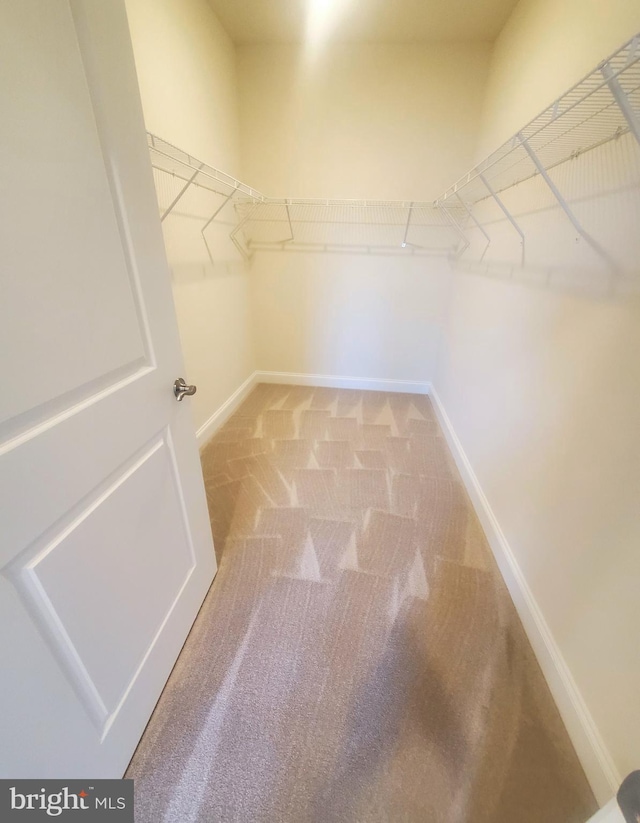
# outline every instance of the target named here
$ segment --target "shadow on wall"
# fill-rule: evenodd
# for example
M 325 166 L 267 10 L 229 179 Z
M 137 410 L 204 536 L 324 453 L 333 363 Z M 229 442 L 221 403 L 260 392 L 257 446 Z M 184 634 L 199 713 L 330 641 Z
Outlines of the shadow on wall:
M 451 277 L 447 261 L 419 258 L 348 254 L 299 253 L 287 252 L 257 252 L 251 269 L 258 368 L 262 370 L 415 381 L 432 379 L 438 341 Z
M 525 236 L 524 245 L 516 230 L 490 196 L 474 206 L 474 214 L 491 240 L 488 244 L 480 230 L 469 221 L 465 228 L 470 244 L 456 264 L 461 271 L 535 286 L 605 298 L 622 297 L 640 292 L 640 147 L 629 133 L 564 163 L 550 170 L 549 175 L 562 194 L 586 235 L 579 235 L 539 173 L 498 194 Z

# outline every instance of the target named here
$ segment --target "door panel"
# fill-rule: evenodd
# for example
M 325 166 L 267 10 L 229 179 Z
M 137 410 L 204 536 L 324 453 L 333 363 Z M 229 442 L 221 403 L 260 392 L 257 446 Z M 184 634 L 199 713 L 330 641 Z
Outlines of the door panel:
M 0 123 L 1 233 L 0 367 L 11 386 L 0 394 L 0 662 L 0 777 L 117 777 L 123 773 L 213 577 L 215 561 L 199 459 L 188 402 L 178 404 L 172 394 L 173 380 L 184 373 L 123 1 L 119 0 L 25 0 L 4 4 L 0 34 L 2 117 Z
M 122 368 L 142 365 L 146 352 L 125 248 L 121 238 L 91 102 L 68 4 L 56 1 L 28 14 L 29 37 L 5 38 L 2 61 L 19 86 L 3 89 L 3 100 L 18 95 L 27 82 L 40 93 L 30 96 L 30 105 L 5 118 L 2 128 L 2 148 L 11 161 L 3 165 L 1 211 L 3 264 L 9 272 L 21 273 L 3 281 L 3 299 L 13 307 L 0 328 L 0 349 L 11 348 L 20 359 L 19 390 L 2 399 L 2 419 L 14 418 Z M 63 372 L 49 368 L 51 358 L 66 365 Z M 3 11 L 3 23 L 10 31 L 11 21 Z M 19 15 L 23 22 L 28 10 Z
M 117 708 L 195 567 L 195 556 L 184 511 L 180 504 L 178 483 L 168 440 L 163 435 L 130 464 L 119 470 L 107 489 L 91 494 L 71 522 L 62 522 L 50 540 L 40 541 L 18 557 L 11 567 L 11 579 L 43 631 L 51 630 L 52 649 L 72 681 L 79 680 L 78 691 L 92 717 L 99 719 L 100 731 Z M 173 548 L 158 568 L 156 552 L 167 540 Z

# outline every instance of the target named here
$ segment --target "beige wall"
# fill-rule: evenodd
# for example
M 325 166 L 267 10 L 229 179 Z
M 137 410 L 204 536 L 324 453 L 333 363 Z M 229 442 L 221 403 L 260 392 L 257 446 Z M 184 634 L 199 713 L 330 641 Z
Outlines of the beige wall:
M 555 181 L 570 198 L 579 216 L 619 260 L 628 282 L 624 288 L 613 280 L 615 296 L 606 291 L 611 274 L 575 234 L 539 179 L 504 195 L 526 229 L 528 265 L 518 269 L 511 228 L 494 212 L 485 275 L 456 272 L 435 386 L 517 562 L 594 721 L 604 746 L 620 776 L 640 766 L 640 660 L 637 629 L 640 624 L 640 305 L 638 297 L 638 221 L 640 217 L 640 149 L 629 136 L 554 171 Z M 479 154 L 497 146 L 640 29 L 640 3 L 618 0 L 603 3 L 580 0 L 522 0 L 497 42 L 492 60 Z M 612 793 L 593 767 L 590 775 L 601 799 Z
M 239 176 L 239 139 L 235 49 L 206 0 L 126 0 L 126 2 L 147 129 L 213 166 Z M 208 235 L 215 263 L 211 263 L 199 231 L 204 221 L 217 207 L 216 198 L 194 190 L 164 222 L 165 238 L 174 284 L 174 294 L 187 371 L 184 378 L 198 385 L 198 392 L 191 403 L 196 428 L 200 427 L 255 369 L 249 307 L 249 281 L 246 267 L 226 241 L 233 212 L 226 210 L 221 216 L 227 227 L 215 228 Z M 176 191 L 162 173 L 155 176 L 165 204 Z
M 490 53 L 490 44 L 443 45 L 408 44 L 396 45 L 335 45 L 320 53 L 316 61 L 309 64 L 298 47 L 282 45 L 239 46 L 238 57 L 243 174 L 251 184 L 273 197 L 307 197 L 430 200 L 438 196 L 464 168 L 476 145 L 479 117 Z
M 432 200 L 472 162 L 490 53 L 490 45 L 349 45 L 332 46 L 310 64 L 297 46 L 243 46 L 238 49 L 241 137 L 244 178 L 270 196 L 418 200 Z M 433 376 L 437 339 L 446 302 L 447 264 L 424 256 L 406 260 L 391 256 L 258 252 L 252 265 L 257 362 L 261 370 L 321 373 L 346 376 L 425 381 Z
M 363 256 L 344 254 L 311 254 L 292 252 L 276 253 L 266 252 L 256 256 L 252 266 L 254 306 L 254 333 L 258 342 L 257 363 L 260 370 L 425 382 L 433 376 L 449 281 L 449 268 L 446 259 L 437 264 L 418 257 L 405 261 L 383 256 Z

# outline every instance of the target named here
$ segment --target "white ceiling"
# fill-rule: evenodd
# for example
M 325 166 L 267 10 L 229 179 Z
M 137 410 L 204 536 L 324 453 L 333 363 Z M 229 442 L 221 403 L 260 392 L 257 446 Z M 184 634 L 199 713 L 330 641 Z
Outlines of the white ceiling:
M 241 44 L 299 42 L 304 41 L 309 9 L 312 4 L 331 3 L 338 11 L 339 16 L 331 36 L 332 40 L 347 42 L 382 42 L 387 43 L 477 41 L 494 41 L 518 0 L 208 0 L 234 42 Z

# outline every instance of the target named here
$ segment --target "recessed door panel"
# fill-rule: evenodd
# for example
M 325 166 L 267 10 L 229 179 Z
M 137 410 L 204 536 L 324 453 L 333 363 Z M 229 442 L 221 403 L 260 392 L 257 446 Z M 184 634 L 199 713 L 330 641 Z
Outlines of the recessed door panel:
M 51 642 L 52 649 L 88 706 L 90 715 L 101 724 L 116 710 L 163 625 L 196 563 L 169 444 L 163 436 L 122 472 L 107 490 L 95 497 L 79 515 L 32 556 L 13 570 L 12 578 Z
M 11 391 L 0 394 L 0 422 L 10 420 L 64 395 L 78 390 L 112 373 L 143 363 L 146 351 L 128 253 L 119 228 L 114 201 L 69 7 L 65 1 L 35 4 L 28 1 L 3 5 L 2 64 L 11 66 L 11 71 L 0 71 L 0 99 L 4 100 L 0 128 L 0 189 L 0 246 L 2 250 L 2 302 L 9 308 L 0 327 L 0 366 L 11 354 Z M 28 36 L 19 36 L 26 23 L 30 27 Z M 62 368 L 51 370 L 52 357 Z

